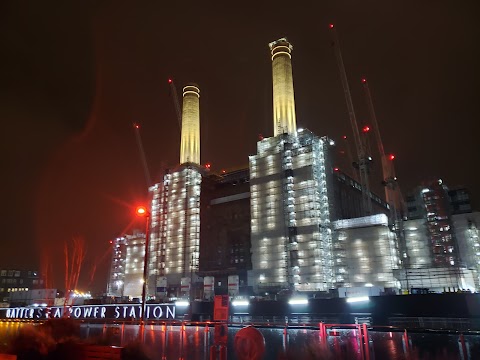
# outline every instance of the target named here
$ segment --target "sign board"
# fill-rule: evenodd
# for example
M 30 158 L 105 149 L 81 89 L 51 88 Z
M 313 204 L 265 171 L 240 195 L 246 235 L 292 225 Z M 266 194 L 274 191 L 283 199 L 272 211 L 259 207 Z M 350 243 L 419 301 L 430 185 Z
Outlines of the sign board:
M 232 275 L 228 276 L 228 294 L 231 296 L 238 296 L 239 294 L 239 276 L 237 275 Z
M 191 282 L 191 278 L 187 277 L 183 277 L 182 279 L 181 277 L 181 292 L 184 293 L 188 293 L 190 290 Z
M 228 319 L 229 305 L 229 296 L 227 295 L 216 295 L 214 299 L 214 320 L 217 321 L 227 321 Z
M 67 312 L 65 316 L 70 318 L 86 320 L 93 319 L 132 320 L 141 319 L 142 314 L 142 309 L 141 304 L 132 305 L 128 304 L 106 304 L 104 305 L 69 306 L 65 307 L 61 306 L 45 307 L 28 307 L 0 308 L 0 319 L 45 320 L 51 318 L 59 318 L 64 317 L 64 310 Z M 174 304 L 146 304 L 145 320 L 162 320 L 175 319 L 175 310 L 176 308 Z
M 214 293 L 214 277 L 212 276 L 208 276 L 204 277 L 204 299 L 211 300 L 213 299 Z

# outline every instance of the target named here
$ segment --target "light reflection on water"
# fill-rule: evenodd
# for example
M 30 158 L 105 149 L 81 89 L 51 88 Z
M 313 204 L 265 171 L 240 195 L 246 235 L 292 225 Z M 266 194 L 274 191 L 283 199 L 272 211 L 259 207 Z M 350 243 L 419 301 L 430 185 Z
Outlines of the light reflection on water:
M 139 325 L 123 325 L 81 324 L 81 337 L 93 341 L 97 339 L 106 339 L 109 345 L 122 346 L 137 340 L 141 337 L 148 353 L 152 359 L 178 359 L 209 360 L 210 347 L 214 344 L 214 326 L 185 326 L 146 325 L 142 335 Z M 346 329 L 328 330 L 328 343 L 321 345 L 319 329 L 303 328 L 290 328 L 285 332 L 283 328 L 258 328 L 264 336 L 267 350 L 264 360 L 289 359 L 319 359 L 326 358 L 359 360 L 363 358 L 363 348 L 356 329 Z M 412 349 L 413 359 L 462 359 L 458 335 L 452 334 L 410 333 L 408 347 Z M 405 346 L 402 332 L 385 332 L 369 331 L 369 349 L 371 359 L 385 359 L 402 360 L 407 359 L 405 352 Z M 0 322 L 0 352 L 23 324 L 14 322 Z M 467 346 L 468 359 L 475 359 L 480 358 L 480 335 L 465 335 Z M 229 327 L 228 331 L 227 352 L 227 359 L 236 359 L 233 348 L 233 340 L 240 327 Z

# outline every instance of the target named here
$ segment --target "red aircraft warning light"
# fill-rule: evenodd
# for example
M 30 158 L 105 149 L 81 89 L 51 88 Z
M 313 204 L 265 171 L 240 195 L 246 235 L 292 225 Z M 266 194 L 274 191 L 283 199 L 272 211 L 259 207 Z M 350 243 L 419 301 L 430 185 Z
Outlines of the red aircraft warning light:
M 347 138 L 347 136 L 345 135 L 342 137 L 345 141 Z
M 335 166 L 334 171 L 339 171 L 339 169 L 340 168 L 336 167 Z
M 171 84 L 172 83 L 172 79 L 168 79 L 168 83 Z
M 211 168 L 211 164 L 210 163 L 206 163 L 205 166 L 205 168 L 210 169 Z
M 366 78 L 362 78 L 362 80 L 361 80 L 364 85 L 367 81 Z
M 329 28 L 332 29 L 334 28 L 334 24 L 329 24 Z
M 364 126 L 362 130 L 365 134 L 366 133 L 370 131 L 370 127 L 368 126 Z
M 145 206 L 138 206 L 136 209 L 136 214 L 139 216 L 146 216 L 147 212 L 147 210 Z
M 395 155 L 394 154 L 390 154 L 389 156 L 389 160 L 393 161 L 395 159 Z

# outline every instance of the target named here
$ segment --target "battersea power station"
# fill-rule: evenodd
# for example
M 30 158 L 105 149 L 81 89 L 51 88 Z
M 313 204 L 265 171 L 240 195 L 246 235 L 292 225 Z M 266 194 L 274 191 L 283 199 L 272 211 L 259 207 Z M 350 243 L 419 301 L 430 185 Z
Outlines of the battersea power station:
M 459 289 L 475 291 L 479 288 L 480 248 L 478 229 L 480 214 L 464 207 L 454 206 L 458 195 L 439 180 L 416 190 L 411 198 L 415 206 L 415 214 L 410 216 L 411 204 L 405 205 L 405 201 L 392 202 L 387 192 L 397 188 L 386 181 L 386 200 L 371 192 L 362 179 L 361 160 L 357 176 L 350 176 L 335 167 L 335 142 L 326 136 L 318 136 L 307 129 L 297 128 L 292 65 L 293 46 L 285 37 L 269 44 L 272 67 L 273 93 L 273 134 L 258 141 L 256 153 L 248 157 L 248 168 L 213 175 L 208 166 L 201 166 L 200 141 L 200 125 L 201 87 L 192 83 L 183 87 L 182 123 L 179 164 L 163 175 L 161 181 L 150 187 L 151 202 L 148 241 L 145 233 L 136 231 L 114 240 L 111 269 L 107 291 L 110 296 L 141 297 L 145 278 L 147 299 L 163 301 L 169 298 L 210 299 L 216 294 L 228 294 L 232 296 L 272 296 L 284 293 L 300 293 L 310 295 L 337 294 L 344 289 L 377 289 L 380 293 L 399 294 L 408 292 L 413 288 L 424 288 L 439 292 Z

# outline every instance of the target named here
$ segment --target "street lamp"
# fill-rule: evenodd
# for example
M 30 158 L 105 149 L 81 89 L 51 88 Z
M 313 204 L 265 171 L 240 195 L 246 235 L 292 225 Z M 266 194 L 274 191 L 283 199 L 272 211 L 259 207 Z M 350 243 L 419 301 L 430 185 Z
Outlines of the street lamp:
M 150 213 L 145 206 L 138 206 L 136 209 L 136 215 L 140 217 L 146 217 L 145 243 L 144 266 L 143 273 L 143 277 L 142 300 L 142 315 L 141 313 L 142 325 L 145 321 L 146 303 L 146 297 L 148 282 L 148 269 L 149 247 L 149 235 L 150 217 Z

